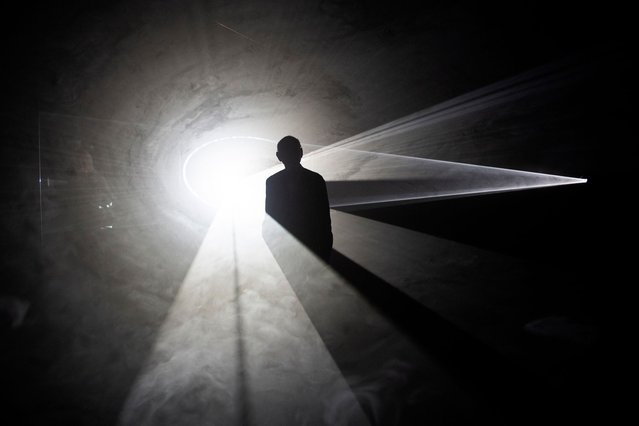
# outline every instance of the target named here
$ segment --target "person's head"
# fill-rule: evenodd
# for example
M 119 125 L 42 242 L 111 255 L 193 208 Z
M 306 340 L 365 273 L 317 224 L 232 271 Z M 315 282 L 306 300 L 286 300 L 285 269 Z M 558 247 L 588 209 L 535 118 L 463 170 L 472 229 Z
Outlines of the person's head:
M 277 151 L 276 155 L 279 160 L 287 167 L 292 166 L 299 165 L 303 154 L 303 151 L 299 140 L 292 136 L 286 136 L 280 140 L 277 145 Z

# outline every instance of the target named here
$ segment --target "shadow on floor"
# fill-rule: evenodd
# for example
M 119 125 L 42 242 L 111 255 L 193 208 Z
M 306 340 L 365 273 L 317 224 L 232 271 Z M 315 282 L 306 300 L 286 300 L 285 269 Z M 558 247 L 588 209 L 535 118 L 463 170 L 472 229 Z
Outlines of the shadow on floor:
M 333 251 L 331 266 L 342 276 L 374 307 L 401 330 L 411 337 L 421 348 L 435 358 L 441 366 L 481 401 L 482 405 L 491 407 L 499 412 L 499 416 L 521 424 L 528 422 L 534 424 L 544 420 L 549 415 L 562 416 L 562 408 L 559 404 L 559 391 L 555 390 L 542 378 L 536 377 L 534 373 L 516 365 L 505 357 L 462 330 L 383 280 L 365 269 L 337 251 Z M 528 412 L 526 420 L 520 417 L 523 412 Z
M 563 424 L 581 417 L 590 419 L 591 411 L 576 409 L 582 401 L 573 387 L 559 386 L 548 377 L 517 364 L 457 327 L 337 251 L 333 251 L 329 271 L 344 279 L 348 285 L 340 287 L 328 272 L 324 273 L 318 260 L 310 261 L 281 236 L 264 236 L 275 258 L 372 424 Z M 389 365 L 403 365 L 389 373 Z M 399 386 L 397 376 L 402 376 Z

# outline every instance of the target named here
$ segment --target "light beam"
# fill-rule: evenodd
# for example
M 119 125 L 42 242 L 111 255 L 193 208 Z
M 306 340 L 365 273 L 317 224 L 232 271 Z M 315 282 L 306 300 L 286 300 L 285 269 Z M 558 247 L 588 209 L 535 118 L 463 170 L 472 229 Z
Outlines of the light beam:
M 383 205 L 479 195 L 563 185 L 586 183 L 587 179 L 460 163 L 340 148 L 326 150 L 320 155 L 311 155 L 303 161 L 305 165 L 323 175 L 328 182 L 331 207 L 336 208 Z

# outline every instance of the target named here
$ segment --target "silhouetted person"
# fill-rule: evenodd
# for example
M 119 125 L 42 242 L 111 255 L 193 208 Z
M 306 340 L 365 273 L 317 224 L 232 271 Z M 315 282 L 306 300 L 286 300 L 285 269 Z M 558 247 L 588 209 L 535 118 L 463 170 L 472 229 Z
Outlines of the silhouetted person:
M 266 212 L 306 246 L 327 262 L 331 254 L 333 240 L 326 184 L 321 175 L 302 167 L 300 163 L 303 153 L 301 145 L 297 137 L 287 136 L 278 141 L 276 157 L 284 164 L 285 169 L 269 177 L 266 181 Z

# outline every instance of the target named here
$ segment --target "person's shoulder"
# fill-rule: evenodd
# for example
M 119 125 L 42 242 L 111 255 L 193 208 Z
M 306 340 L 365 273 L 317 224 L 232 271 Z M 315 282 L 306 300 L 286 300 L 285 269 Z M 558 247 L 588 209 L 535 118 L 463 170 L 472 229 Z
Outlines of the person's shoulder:
M 325 181 L 322 175 L 314 171 L 307 169 L 303 169 L 305 170 L 307 175 L 310 179 L 314 179 L 314 180 L 323 182 Z
M 283 176 L 284 178 L 284 172 L 287 170 L 280 170 L 279 172 L 275 173 L 266 178 L 267 183 L 270 180 L 275 180 L 282 179 Z
M 266 181 L 267 184 L 281 180 L 284 176 L 284 174 L 285 170 L 278 171 L 280 172 L 275 173 L 267 178 Z

